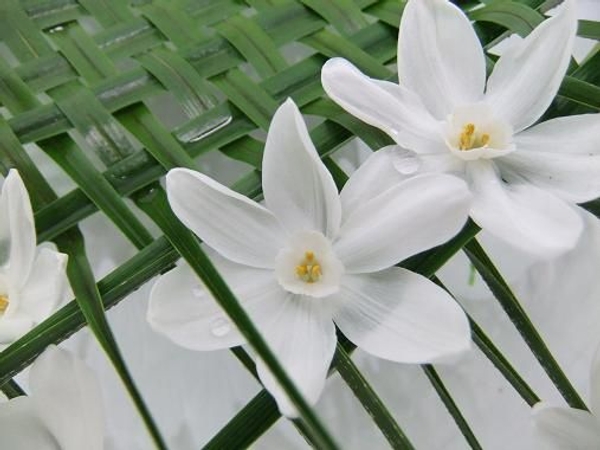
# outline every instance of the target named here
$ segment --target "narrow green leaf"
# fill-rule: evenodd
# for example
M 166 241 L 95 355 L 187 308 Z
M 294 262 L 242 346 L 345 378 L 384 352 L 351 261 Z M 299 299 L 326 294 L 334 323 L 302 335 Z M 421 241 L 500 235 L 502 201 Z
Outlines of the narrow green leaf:
M 101 297 L 99 292 L 90 266 L 86 257 L 82 235 L 74 230 L 67 235 L 64 235 L 58 242 L 59 248 L 69 254 L 69 258 L 67 266 L 67 275 L 79 306 L 91 330 L 106 353 L 132 399 L 146 426 L 158 450 L 167 450 L 166 445 L 129 372 L 107 321 Z
M 508 285 L 503 278 L 478 242 L 474 239 L 465 246 L 464 250 L 468 257 L 490 289 L 542 367 L 563 397 L 571 407 L 583 410 L 588 410 L 586 405 L 573 386 L 553 356 Z
M 442 401 L 453 418 L 472 450 L 484 450 L 482 448 L 461 412 L 439 376 L 432 365 L 423 365 L 422 368 L 431 383 Z
M 533 29 L 543 21 L 544 17 L 539 13 L 533 9 L 523 4 L 512 1 L 500 0 L 490 2 L 484 7 L 473 10 L 468 14 L 471 19 L 477 21 L 483 21 L 495 23 L 504 27 L 524 37 L 528 35 Z
M 354 364 L 349 355 L 342 346 L 338 344 L 334 359 L 335 367 L 348 386 L 381 431 L 388 442 L 393 449 L 404 450 L 414 450 L 413 446 L 393 417 L 377 394 Z

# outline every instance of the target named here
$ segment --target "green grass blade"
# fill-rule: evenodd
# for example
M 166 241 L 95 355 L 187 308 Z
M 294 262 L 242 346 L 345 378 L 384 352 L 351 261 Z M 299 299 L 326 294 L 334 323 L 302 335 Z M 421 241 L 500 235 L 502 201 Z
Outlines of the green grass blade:
M 334 359 L 335 367 L 343 379 L 378 427 L 392 448 L 398 450 L 414 450 L 413 446 L 383 402 L 358 369 L 354 364 L 349 355 L 343 347 L 338 344 Z
M 423 370 L 442 401 L 453 418 L 467 442 L 473 450 L 483 450 L 477 439 L 468 424 L 446 387 L 432 365 L 422 365 Z
M 468 257 L 490 289 L 542 367 L 563 397 L 571 407 L 583 410 L 588 410 L 587 406 L 575 389 L 555 359 L 510 288 L 477 241 L 473 240 L 466 245 L 464 250 Z

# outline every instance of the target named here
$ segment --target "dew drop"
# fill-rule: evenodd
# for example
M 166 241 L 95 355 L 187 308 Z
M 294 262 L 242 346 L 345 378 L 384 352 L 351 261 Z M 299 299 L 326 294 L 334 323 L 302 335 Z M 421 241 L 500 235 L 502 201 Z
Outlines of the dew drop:
M 222 318 L 220 318 L 213 321 L 211 325 L 211 332 L 214 336 L 218 337 L 222 337 L 229 333 L 231 326 L 229 321 Z
M 421 165 L 420 159 L 412 152 L 403 149 L 399 149 L 398 151 L 394 153 L 393 164 L 395 169 L 399 172 L 404 175 L 410 175 L 416 173 L 419 169 Z
M 200 287 L 199 285 L 192 288 L 192 293 L 194 297 L 200 298 L 204 296 L 205 296 L 205 290 L 201 285 Z

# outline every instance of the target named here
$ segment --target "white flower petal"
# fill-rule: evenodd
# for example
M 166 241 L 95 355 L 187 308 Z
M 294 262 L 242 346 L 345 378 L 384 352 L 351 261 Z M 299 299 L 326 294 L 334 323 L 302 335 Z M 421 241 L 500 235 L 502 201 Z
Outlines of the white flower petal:
M 416 94 L 394 83 L 372 79 L 363 74 L 351 63 L 341 58 L 334 58 L 327 61 L 322 69 L 321 77 L 322 85 L 326 92 L 334 101 L 351 114 L 363 121 L 382 130 L 388 134 L 400 145 L 414 151 L 422 153 L 442 152 L 445 148 L 441 132 L 441 124 L 430 115 Z
M 68 283 L 66 276 L 66 267 L 68 255 L 47 248 L 39 248 L 31 272 L 28 282 L 21 293 L 19 301 L 19 310 L 24 312 L 37 323 L 39 323 L 48 317 L 60 304 L 65 299 Z
M 361 349 L 379 357 L 399 362 L 412 363 L 429 363 L 448 359 L 470 348 L 470 329 L 466 315 L 457 303 L 443 290 L 424 277 L 401 268 L 391 268 L 383 271 L 366 275 L 355 275 L 345 277 L 341 292 L 335 296 L 339 308 L 334 315 L 334 321 L 346 336 Z
M 263 323 L 261 331 L 271 349 L 288 375 L 309 404 L 314 405 L 317 401 L 324 387 L 328 370 L 334 354 L 337 340 L 334 325 L 330 314 L 324 307 L 323 301 L 287 293 L 286 299 L 282 299 L 281 309 L 271 319 L 268 325 Z M 262 361 L 257 359 L 257 370 L 260 378 L 266 388 L 275 399 L 282 414 L 291 418 L 299 416 L 296 408 Z
M 183 264 L 159 277 L 152 289 L 146 318 L 154 330 L 164 335 L 178 345 L 192 350 L 207 351 L 228 348 L 244 344 L 246 341 L 226 313 L 203 285 L 201 281 L 187 264 Z M 285 294 L 274 278 L 273 272 L 235 264 L 211 254 L 211 258 L 242 305 L 254 320 L 259 321 L 264 315 L 268 317 L 277 306 L 279 301 Z
M 38 358 L 30 370 L 30 384 L 32 391 L 31 397 L 38 415 L 60 444 L 61 450 L 102 450 L 104 435 L 104 419 L 100 386 L 92 371 L 82 362 L 69 353 L 54 346 L 50 346 Z
M 485 61 L 482 47 L 468 19 L 458 7 L 445 0 L 421 0 L 408 2 L 404 11 L 400 26 L 398 44 L 398 72 L 401 85 L 418 94 L 421 99 L 433 116 L 443 121 L 456 106 L 478 102 L 482 98 L 485 85 Z
M 583 229 L 583 221 L 574 208 L 552 194 L 529 184 L 507 184 L 502 181 L 493 164 L 488 161 L 480 160 L 470 162 L 467 168 L 474 196 L 471 212 L 471 216 L 478 225 L 508 243 L 540 257 L 551 257 L 574 247 Z
M 341 217 L 341 208 L 337 188 L 331 175 L 322 162 L 311 140 L 299 110 L 292 100 L 288 99 L 278 109 L 273 117 L 269 130 L 264 151 L 262 170 L 263 191 L 266 205 L 290 232 L 306 230 L 317 230 L 329 237 L 335 236 L 339 228 Z
M 0 351 L 2 346 L 11 344 L 13 342 L 33 328 L 34 322 L 31 317 L 21 313 L 17 313 L 9 316 L 0 317 Z
M 543 403 L 537 403 L 533 409 L 533 417 L 537 428 L 539 432 L 544 438 L 546 444 L 557 450 L 591 450 L 600 448 L 600 421 L 588 412 L 570 408 L 554 407 L 549 406 Z
M 17 397 L 5 403 L 0 403 L 0 439 L 2 444 L 2 448 L 9 450 L 62 450 L 58 443 L 45 426 L 37 415 L 34 408 L 32 399 L 27 397 Z
M 590 381 L 590 395 L 591 399 L 590 404 L 592 412 L 598 417 L 600 414 L 600 348 L 599 346 L 597 351 L 596 351 L 592 365 Z
M 32 211 L 29 196 L 18 172 L 12 169 L 3 184 L 0 199 L 0 253 L 0 266 L 6 264 L 9 278 L 14 289 L 20 290 L 27 281 L 34 257 L 36 244 L 36 237 Z
M 501 56 L 488 80 L 486 94 L 486 101 L 498 115 L 511 124 L 516 133 L 532 125 L 548 107 L 556 94 L 567 69 L 571 56 L 577 24 L 573 0 L 565 0 L 560 14 L 543 22 L 521 42 L 512 46 Z
M 527 151 L 529 152 L 515 152 L 498 162 L 498 166 L 506 180 L 510 183 L 526 182 L 547 191 L 569 202 L 580 203 L 600 198 L 600 155 L 566 154 L 547 152 Z
M 344 217 L 339 239 L 334 244 L 335 252 L 344 265 L 347 273 L 357 273 L 372 272 L 387 268 L 410 256 L 446 242 L 459 231 L 467 219 L 471 197 L 465 183 L 460 178 L 441 174 L 427 174 L 414 177 L 387 190 L 354 210 L 349 217 Z
M 205 175 L 191 170 L 179 168 L 170 171 L 167 175 L 167 190 L 169 202 L 176 216 L 201 239 L 223 256 L 238 263 L 261 268 L 273 268 L 276 255 L 284 241 L 284 231 L 274 215 L 264 207 L 220 184 Z
M 397 153 L 402 153 L 407 161 L 410 160 L 416 172 L 420 163 L 418 159 L 413 152 L 405 151 L 395 146 L 387 146 L 371 154 L 363 164 L 353 173 L 344 186 L 340 194 L 344 216 L 351 214 L 354 210 L 391 187 L 407 179 L 413 174 L 412 169 L 409 174 L 404 174 L 397 170 L 394 164 L 397 159 Z
M 600 114 L 590 114 L 575 115 L 555 118 L 541 123 L 519 133 L 514 137 L 514 141 L 517 146 L 519 152 L 539 151 L 564 154 L 580 154 L 593 155 L 600 154 Z
M 600 196 L 600 114 L 586 114 L 556 118 L 534 126 L 518 134 L 514 138 L 518 151 L 498 161 L 503 175 L 516 180 L 524 180 L 549 191 L 568 201 L 579 203 L 591 200 Z

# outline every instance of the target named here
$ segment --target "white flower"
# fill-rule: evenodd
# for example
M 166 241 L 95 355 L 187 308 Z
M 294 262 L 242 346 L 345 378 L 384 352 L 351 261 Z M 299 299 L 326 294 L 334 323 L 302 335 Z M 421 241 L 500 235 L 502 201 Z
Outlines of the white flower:
M 574 0 L 566 0 L 557 15 L 543 22 L 528 36 L 501 56 L 486 83 L 484 53 L 470 22 L 458 7 L 445 0 L 410 0 L 405 8 L 400 27 L 398 50 L 398 69 L 400 84 L 368 78 L 346 60 L 336 58 L 326 62 L 322 72 L 322 84 L 331 98 L 352 114 L 389 134 L 398 145 L 416 153 L 420 172 L 443 172 L 455 174 L 467 180 L 474 197 L 470 214 L 479 225 L 503 240 L 534 254 L 542 256 L 554 255 L 574 246 L 582 230 L 582 221 L 572 204 L 600 197 L 600 114 L 590 114 L 558 118 L 533 126 L 554 98 L 568 66 L 577 26 Z
M 48 245 L 36 247 L 36 237 L 32 211 L 28 194 L 17 171 L 12 169 L 4 182 L 0 199 L 0 350 L 17 339 L 50 315 L 64 299 L 67 289 L 65 269 L 67 257 Z
M 69 353 L 54 346 L 50 346 L 38 357 L 32 366 L 29 375 L 30 395 L 16 398 L 0 405 L 0 438 L 3 448 L 14 450 L 103 450 L 104 424 L 100 386 L 90 369 Z
M 470 346 L 469 326 L 464 313 L 448 294 L 423 277 L 393 265 L 409 256 L 445 242 L 461 228 L 467 216 L 470 196 L 463 181 L 447 175 L 423 175 L 389 187 L 365 203 L 359 202 L 363 189 L 369 189 L 369 171 L 357 170 L 339 196 L 331 175 L 319 158 L 296 105 L 289 99 L 278 110 L 272 120 L 265 147 L 262 172 L 265 206 L 253 202 L 202 174 L 186 169 L 172 169 L 167 176 L 167 189 L 170 205 L 181 221 L 214 250 L 213 260 L 289 375 L 309 402 L 314 404 L 321 393 L 336 346 L 335 323 L 350 340 L 367 352 L 386 359 L 410 363 L 434 362 L 461 352 Z M 159 278 L 151 294 L 148 317 L 151 326 L 181 346 L 196 350 L 215 350 L 243 344 L 245 340 L 205 291 L 190 269 L 184 264 Z M 262 361 L 257 360 L 257 368 L 261 381 L 274 396 L 283 414 L 294 417 L 296 411 Z
M 533 410 L 533 418 L 539 435 L 545 444 L 544 448 L 550 450 L 595 450 L 600 449 L 600 404 L 600 351 L 598 351 L 592 365 L 590 389 L 591 395 L 591 413 L 573 408 L 555 407 L 543 402 L 536 404 Z

